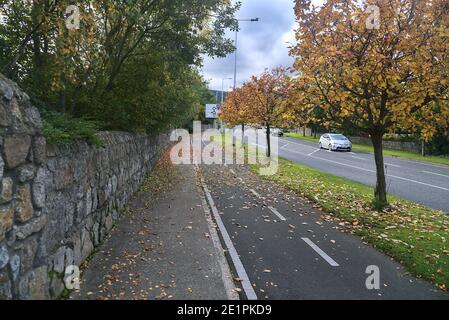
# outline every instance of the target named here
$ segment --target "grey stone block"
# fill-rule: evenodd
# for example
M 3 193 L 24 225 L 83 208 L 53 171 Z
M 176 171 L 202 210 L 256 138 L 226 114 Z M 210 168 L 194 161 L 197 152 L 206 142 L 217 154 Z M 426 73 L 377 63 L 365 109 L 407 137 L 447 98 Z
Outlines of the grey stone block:
M 13 255 L 10 259 L 9 266 L 10 264 L 11 273 L 14 281 L 16 281 L 20 273 L 21 269 L 21 259 L 19 255 Z
M 32 180 L 34 178 L 36 169 L 35 168 L 32 164 L 27 164 L 19 167 L 18 172 L 18 178 L 21 183 Z
M 8 264 L 9 260 L 9 253 L 7 247 L 3 245 L 4 246 L 0 246 L 0 269 L 2 269 Z
M 39 209 L 44 207 L 45 203 L 46 195 L 45 190 L 45 185 L 46 173 L 44 168 L 40 167 L 37 171 L 36 176 L 33 182 L 32 186 L 33 202 L 35 207 Z
M 24 136 L 10 136 L 4 138 L 4 145 L 3 147 L 4 159 L 8 168 L 12 169 L 25 162 L 29 152 L 31 144 L 31 138 L 28 134 Z
M 4 204 L 11 201 L 13 197 L 13 180 L 9 177 L 5 177 L 2 181 L 1 191 L 0 196 L 0 204 Z
M 16 215 L 18 220 L 23 223 L 28 221 L 32 218 L 33 214 L 33 209 L 31 196 L 31 192 L 29 184 L 25 184 L 27 185 L 20 186 L 18 190 L 16 201 Z
M 46 266 L 42 266 L 31 271 L 26 275 L 22 278 L 19 284 L 19 299 L 36 300 L 45 300 L 49 298 L 49 279 Z
M 45 215 L 41 215 L 41 216 L 36 218 L 28 223 L 24 225 L 14 227 L 17 239 L 22 240 L 28 237 L 33 234 L 38 232 L 44 227 L 47 222 L 47 216 Z

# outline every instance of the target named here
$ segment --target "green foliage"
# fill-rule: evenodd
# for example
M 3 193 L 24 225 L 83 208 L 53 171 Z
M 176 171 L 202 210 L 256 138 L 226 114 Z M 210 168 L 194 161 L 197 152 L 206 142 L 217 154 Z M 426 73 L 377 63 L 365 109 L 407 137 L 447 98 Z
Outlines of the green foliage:
M 439 132 L 438 134 L 434 136 L 434 137 L 430 143 L 426 144 L 425 149 L 426 147 L 426 153 L 429 153 L 435 155 L 449 155 L 449 136 L 443 132 Z
M 75 118 L 69 115 L 52 111 L 45 111 L 41 113 L 44 125 L 44 135 L 48 143 L 53 144 L 69 144 L 78 140 L 83 140 L 95 145 L 98 147 L 102 146 L 102 140 L 97 136 L 98 130 L 98 125 L 93 121 L 80 118 Z
M 204 55 L 223 57 L 234 50 L 233 42 L 225 36 L 225 29 L 234 30 L 238 27 L 234 15 L 240 4 L 225 0 L 141 0 L 119 1 L 112 0 L 80 1 L 76 3 L 81 13 L 80 29 L 69 30 L 63 17 L 68 6 L 74 3 L 70 0 L 49 1 L 5 0 L 0 2 L 0 14 L 4 19 L 0 26 L 0 72 L 17 82 L 35 101 L 40 101 L 46 109 L 70 114 L 75 118 L 86 118 L 96 120 L 103 129 L 120 130 L 155 133 L 175 126 L 179 126 L 196 117 L 204 101 L 206 86 L 198 71 Z M 64 139 L 66 131 L 52 128 L 51 132 Z

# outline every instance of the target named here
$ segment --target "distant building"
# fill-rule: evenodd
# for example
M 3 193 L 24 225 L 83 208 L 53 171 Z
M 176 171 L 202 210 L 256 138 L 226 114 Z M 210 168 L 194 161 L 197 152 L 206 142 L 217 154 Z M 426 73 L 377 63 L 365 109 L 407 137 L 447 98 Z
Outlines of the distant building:
M 209 90 L 214 96 L 215 97 L 215 101 L 212 102 L 219 104 L 220 102 L 221 104 L 222 92 L 221 90 L 220 90 Z M 223 100 L 225 100 L 228 93 L 229 92 L 224 91 L 223 94 Z

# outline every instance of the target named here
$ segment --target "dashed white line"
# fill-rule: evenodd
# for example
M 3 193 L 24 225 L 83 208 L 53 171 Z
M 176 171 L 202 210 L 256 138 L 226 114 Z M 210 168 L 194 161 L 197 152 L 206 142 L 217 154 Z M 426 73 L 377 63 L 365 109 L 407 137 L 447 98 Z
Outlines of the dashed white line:
M 360 160 L 365 160 L 367 159 L 355 156 L 350 156 L 353 158 Z
M 401 166 L 389 163 L 384 163 L 385 165 L 398 168 L 401 168 Z
M 427 171 L 421 171 L 428 174 L 439 175 L 437 176 L 448 177 L 449 179 L 449 175 L 446 175 L 438 173 Z
M 316 149 L 316 150 L 308 154 L 308 156 L 310 156 L 321 150 L 322 149 Z
M 289 144 L 288 143 L 284 145 L 279 148 L 282 149 L 282 150 L 288 146 Z
M 286 221 L 286 218 L 277 211 L 278 210 L 271 206 L 268 206 L 268 209 L 274 213 L 281 221 Z
M 339 265 L 338 263 L 329 256 L 321 249 L 308 238 L 303 238 L 301 239 L 305 242 L 316 252 L 327 262 L 332 266 L 334 267 L 338 267 Z
M 255 190 L 251 189 L 249 189 L 250 192 L 254 194 L 257 198 L 260 198 L 261 197 Z
M 282 150 L 292 153 L 300 154 L 301 155 L 306 155 L 304 153 L 293 150 L 286 149 L 282 149 Z
M 286 221 L 287 220 L 283 215 L 279 213 L 277 209 L 271 206 L 267 206 L 267 208 L 271 211 L 282 221 Z M 250 189 L 248 190 L 258 198 L 260 199 L 262 198 L 254 189 Z
M 289 140 L 282 139 L 282 141 L 287 142 L 288 140 L 288 144 L 294 144 L 305 147 L 314 148 L 315 150 L 315 147 L 305 144 L 304 144 L 293 142 Z M 281 140 L 280 138 L 279 140 Z

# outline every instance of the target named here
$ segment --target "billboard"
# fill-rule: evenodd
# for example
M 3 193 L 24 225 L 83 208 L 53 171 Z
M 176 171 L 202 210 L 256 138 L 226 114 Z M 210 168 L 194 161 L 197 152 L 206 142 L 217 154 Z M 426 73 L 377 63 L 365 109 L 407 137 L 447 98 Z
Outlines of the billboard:
M 219 104 L 207 104 L 205 110 L 205 118 L 208 119 L 214 119 L 218 118 L 218 117 L 220 106 Z

